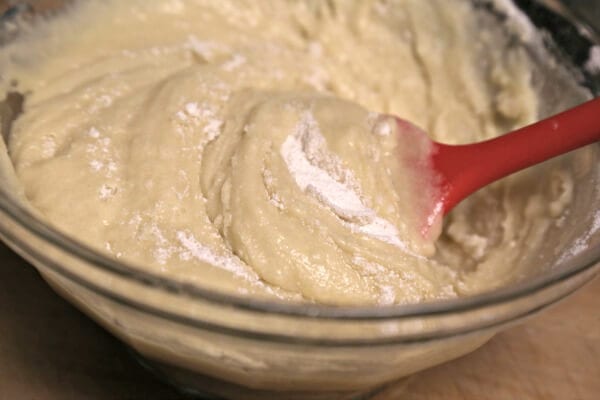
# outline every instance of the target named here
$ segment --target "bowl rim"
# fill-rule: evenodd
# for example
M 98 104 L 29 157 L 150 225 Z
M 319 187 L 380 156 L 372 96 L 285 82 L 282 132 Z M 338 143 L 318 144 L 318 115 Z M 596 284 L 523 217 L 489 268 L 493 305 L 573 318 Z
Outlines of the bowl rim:
M 373 321 L 442 315 L 472 311 L 514 301 L 559 284 L 594 267 L 600 263 L 600 245 L 592 246 L 554 266 L 545 273 L 522 281 L 512 285 L 461 298 L 455 298 L 410 304 L 355 306 L 340 306 L 306 303 L 296 303 L 279 300 L 265 300 L 221 292 L 156 274 L 143 269 L 139 264 L 118 261 L 46 224 L 25 208 L 13 201 L 3 186 L 0 190 L 0 213 L 38 239 L 65 252 L 90 266 L 153 289 L 161 290 L 169 294 L 183 295 L 191 299 L 258 313 L 297 317 L 307 317 L 320 319 Z M 98 287 L 81 276 L 66 270 L 54 263 L 45 263 L 51 270 L 70 280 L 76 277 L 78 282 L 98 293 Z M 0 221 L 0 234 L 19 248 L 29 248 L 28 254 L 37 253 Z
M 136 283 L 172 294 L 184 295 L 195 300 L 199 300 L 257 313 L 276 314 L 289 316 L 339 320 L 386 320 L 440 315 L 471 311 L 516 300 L 556 285 L 588 270 L 600 263 L 600 244 L 588 248 L 582 252 L 552 267 L 544 274 L 526 279 L 518 283 L 467 297 L 438 300 L 414 304 L 379 305 L 367 306 L 337 306 L 307 303 L 295 303 L 278 300 L 263 300 L 241 295 L 229 294 L 206 288 L 190 283 L 182 282 L 144 270 L 140 265 L 116 260 L 61 232 L 39 219 L 32 213 L 12 199 L 5 187 L 0 187 L 0 213 L 38 239 L 51 246 L 56 247 L 90 266 L 132 281 Z M 544 1 L 540 3 L 589 35 L 595 31 L 564 10 L 551 7 Z M 82 277 L 51 263 L 46 263 L 53 271 L 71 280 L 75 277 L 93 291 L 97 291 L 97 287 Z M 34 250 L 13 233 L 0 219 L 0 234 L 18 247 Z M 600 36 L 593 35 L 596 42 L 600 42 Z

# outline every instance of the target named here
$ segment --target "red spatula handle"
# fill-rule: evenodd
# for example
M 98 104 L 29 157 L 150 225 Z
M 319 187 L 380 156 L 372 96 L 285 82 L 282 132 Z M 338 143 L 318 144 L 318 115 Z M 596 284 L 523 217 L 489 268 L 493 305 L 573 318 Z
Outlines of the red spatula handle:
M 473 144 L 455 146 L 436 143 L 432 159 L 434 169 L 440 173 L 444 214 L 451 210 L 458 202 L 487 184 L 525 168 L 575 149 L 600 140 L 600 97 L 557 115 L 491 140 Z

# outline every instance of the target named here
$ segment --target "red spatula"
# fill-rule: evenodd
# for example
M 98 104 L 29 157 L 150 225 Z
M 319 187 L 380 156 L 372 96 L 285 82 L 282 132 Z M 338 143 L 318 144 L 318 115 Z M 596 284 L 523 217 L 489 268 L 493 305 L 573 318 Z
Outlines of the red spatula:
M 434 182 L 434 198 L 426 212 L 427 220 L 424 232 L 462 200 L 479 189 L 501 178 L 551 158 L 600 140 L 600 98 L 596 98 L 562 113 L 496 138 L 478 143 L 462 145 L 448 145 L 431 141 L 429 158 L 425 164 L 433 170 Z M 406 121 L 396 118 L 400 135 L 406 134 L 415 139 L 415 132 L 423 132 Z

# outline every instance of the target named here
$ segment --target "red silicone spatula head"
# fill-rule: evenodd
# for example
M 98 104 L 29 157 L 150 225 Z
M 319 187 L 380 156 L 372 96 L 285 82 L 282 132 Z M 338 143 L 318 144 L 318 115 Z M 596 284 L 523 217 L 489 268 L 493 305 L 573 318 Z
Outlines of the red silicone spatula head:
M 422 174 L 424 168 L 431 169 L 423 176 L 428 176 L 422 185 L 432 185 L 426 191 L 431 198 L 426 198 L 425 204 L 423 233 L 427 234 L 434 225 L 457 204 L 472 193 L 496 180 L 533 165 L 583 146 L 600 140 L 600 97 L 557 115 L 491 140 L 472 144 L 460 145 L 446 145 L 429 140 L 423 131 L 406 121 L 396 117 L 402 148 L 425 149 L 425 153 L 417 154 L 407 158 L 403 153 L 403 162 L 418 163 L 410 167 Z M 424 139 L 429 142 L 428 146 L 423 146 Z

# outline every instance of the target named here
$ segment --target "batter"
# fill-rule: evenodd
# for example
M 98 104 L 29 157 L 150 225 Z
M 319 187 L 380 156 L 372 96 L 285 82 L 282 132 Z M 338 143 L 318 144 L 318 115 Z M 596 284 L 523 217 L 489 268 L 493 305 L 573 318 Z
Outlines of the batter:
M 511 41 L 483 28 L 472 3 L 460 0 L 202 1 L 110 1 L 77 3 L 66 13 L 38 25 L 0 53 L 3 91 L 17 90 L 26 94 L 24 113 L 15 123 L 9 144 L 9 153 L 28 200 L 52 225 L 115 258 L 139 265 L 152 272 L 226 292 L 261 298 L 349 305 L 410 303 L 466 295 L 500 286 L 519 277 L 541 241 L 548 226 L 568 208 L 572 189 L 570 175 L 549 165 L 507 179 L 472 196 L 446 218 L 440 239 L 421 237 L 418 227 L 430 177 L 406 171 L 398 169 L 397 154 L 401 146 L 394 126 L 384 114 L 395 114 L 422 127 L 440 142 L 463 143 L 489 138 L 537 119 L 537 103 L 527 55 Z

